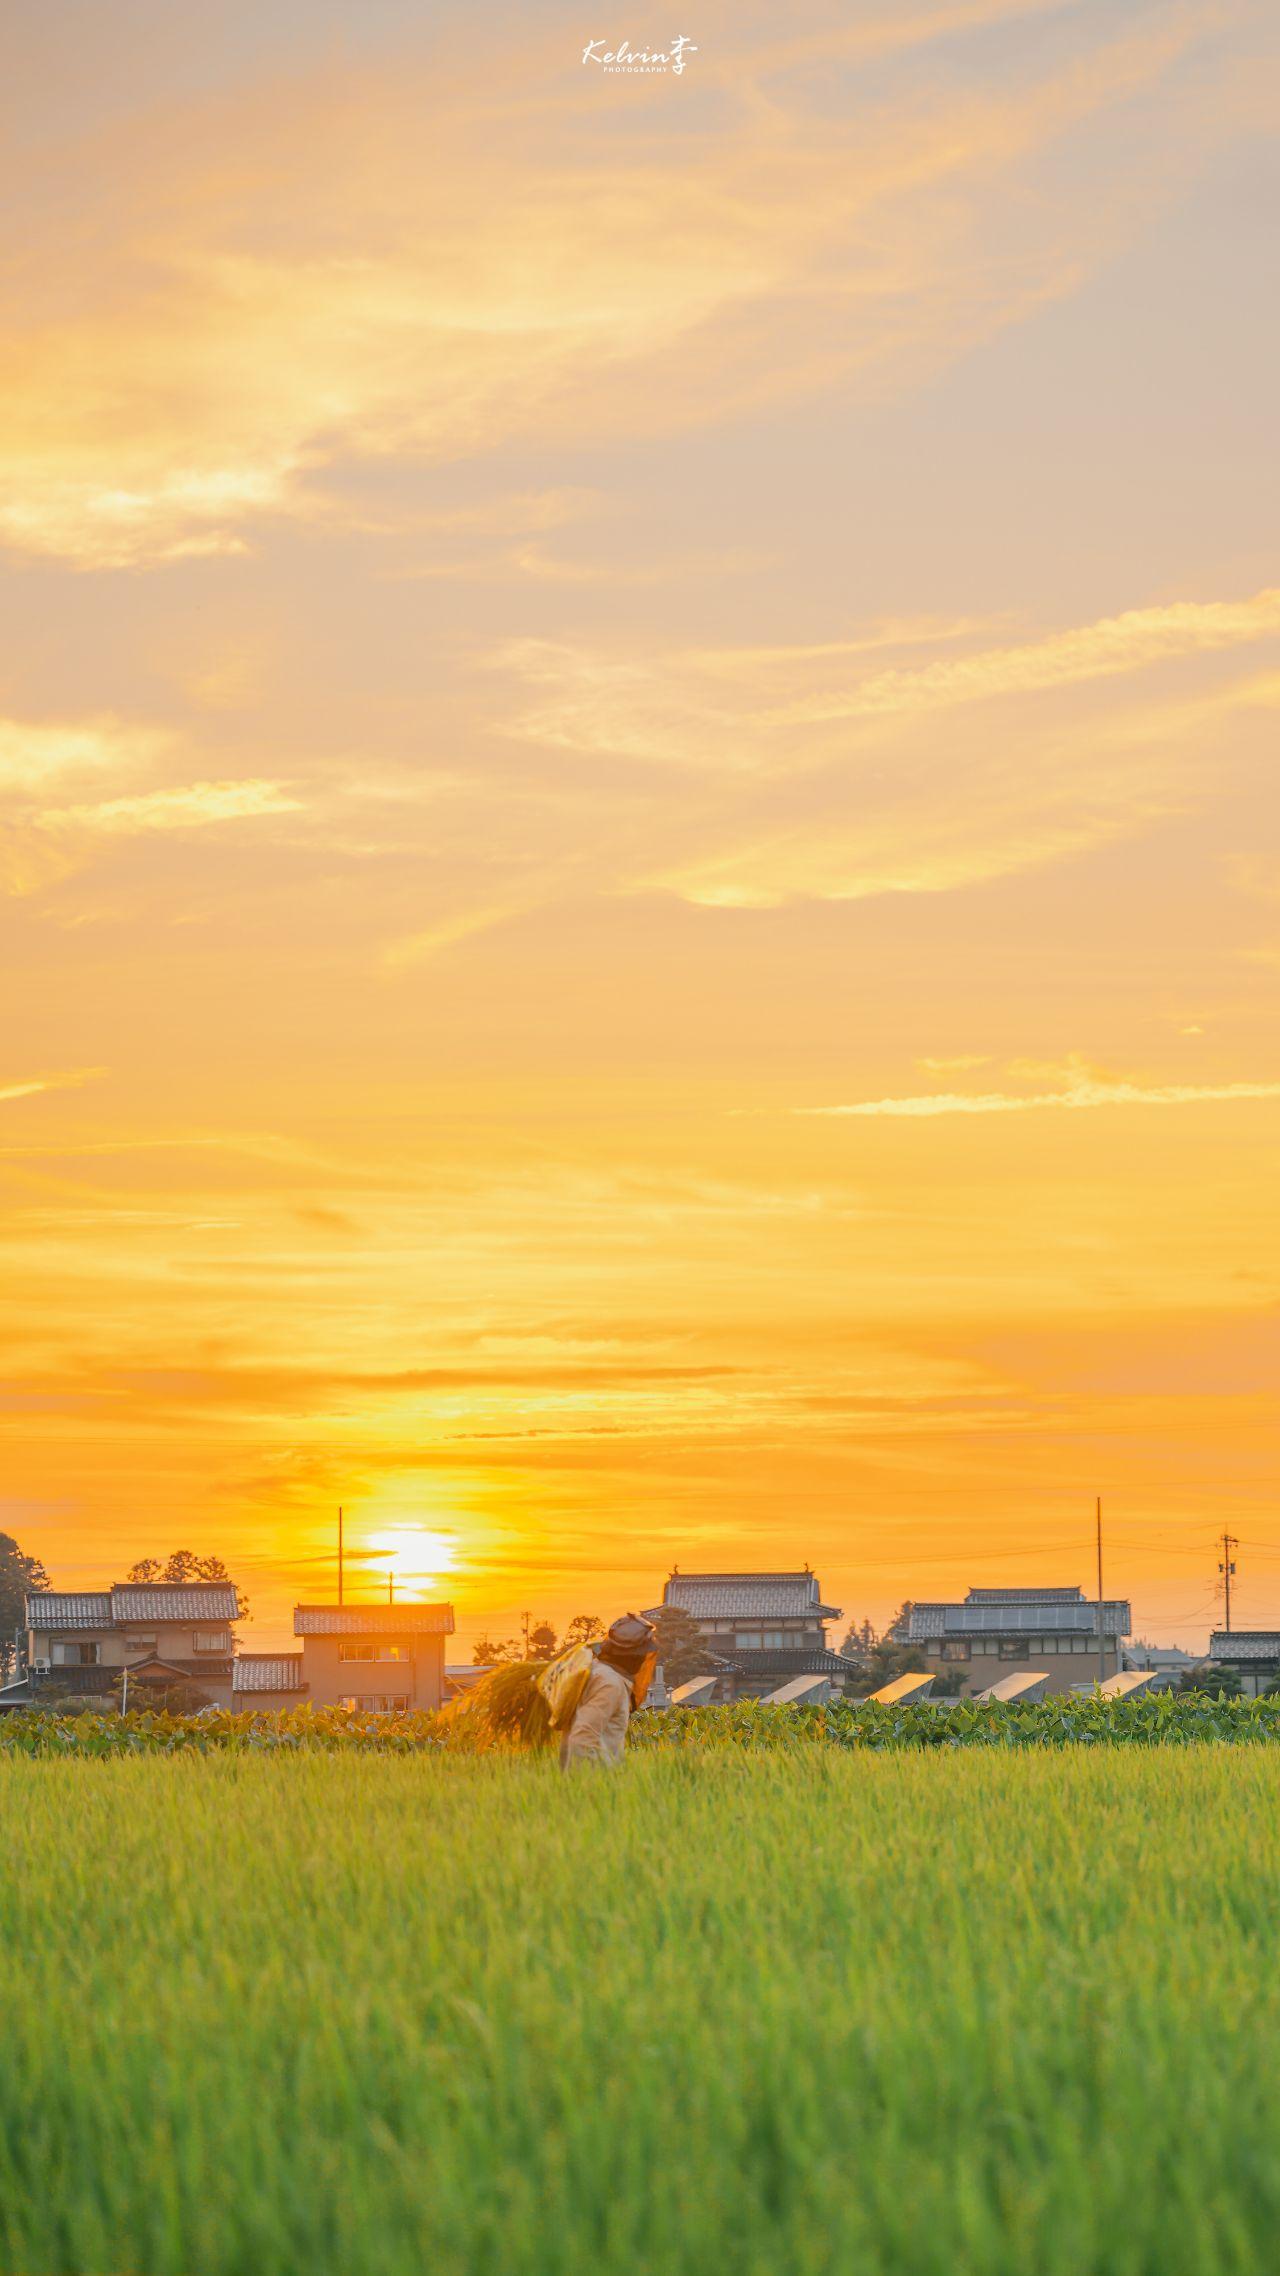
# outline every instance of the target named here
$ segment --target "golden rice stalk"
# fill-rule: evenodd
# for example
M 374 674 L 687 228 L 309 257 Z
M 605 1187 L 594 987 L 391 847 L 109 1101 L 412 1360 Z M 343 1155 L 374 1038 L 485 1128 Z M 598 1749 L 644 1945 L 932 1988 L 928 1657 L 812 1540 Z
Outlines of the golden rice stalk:
M 544 1663 L 524 1662 L 501 1664 L 441 1711 L 439 1719 L 451 1740 L 468 1750 L 485 1751 L 492 1749 L 532 1751 L 551 1743 L 550 1711 L 536 1680 Z

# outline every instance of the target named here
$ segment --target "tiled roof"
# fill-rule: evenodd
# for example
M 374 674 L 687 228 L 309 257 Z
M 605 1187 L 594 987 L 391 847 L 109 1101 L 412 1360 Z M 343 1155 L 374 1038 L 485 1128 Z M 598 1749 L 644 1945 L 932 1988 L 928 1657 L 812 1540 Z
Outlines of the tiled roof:
M 741 1675 L 754 1677 L 776 1676 L 779 1682 L 793 1675 L 821 1673 L 853 1679 L 859 1672 L 851 1662 L 835 1652 L 803 1647 L 794 1650 L 741 1648 L 715 1653 L 718 1660 Z
M 294 1610 L 295 1635 L 328 1635 L 339 1636 L 449 1634 L 455 1629 L 452 1603 L 400 1603 L 388 1605 L 340 1605 L 331 1604 L 297 1605 Z
M 971 1605 L 1022 1604 L 1077 1604 L 1084 1601 L 1083 1592 L 1079 1587 L 1067 1588 L 969 1588 L 965 1602 Z
M 699 1619 L 724 1618 L 761 1619 L 782 1618 L 834 1619 L 839 1609 L 822 1604 L 818 1581 L 810 1572 L 757 1573 L 675 1574 L 666 1582 L 663 1605 L 683 1608 Z
M 166 1621 L 223 1623 L 238 1619 L 237 1591 L 231 1583 L 211 1582 L 190 1584 L 118 1585 L 112 1589 L 114 1623 Z
M 265 1654 L 239 1654 L 234 1662 L 232 1684 L 233 1694 L 260 1692 L 302 1692 L 309 1688 L 302 1675 L 303 1655 L 299 1652 L 273 1655 Z
M 26 1624 L 33 1629 L 109 1627 L 112 1623 L 112 1603 L 110 1593 L 73 1593 L 44 1591 L 28 1595 L 26 1602 Z
M 1280 1660 L 1280 1631 L 1217 1631 L 1211 1636 L 1209 1654 L 1210 1660 L 1227 1661 L 1263 1661 Z
M 1097 1604 L 1082 1600 L 1050 1600 L 1026 1594 L 1017 1601 L 914 1604 L 907 1631 L 909 1641 L 916 1642 L 935 1637 L 1044 1635 L 1057 1633 L 1090 1634 L 1097 1631 Z M 1119 1636 L 1130 1633 L 1132 1611 L 1127 1600 L 1105 1600 L 1103 1608 L 1104 1635 Z
M 139 1622 L 228 1623 L 238 1618 L 238 1603 L 235 1585 L 223 1583 L 186 1584 L 158 1584 L 144 1587 L 120 1583 L 107 1592 L 34 1592 L 26 1600 L 27 1625 L 33 1629 L 104 1628 Z

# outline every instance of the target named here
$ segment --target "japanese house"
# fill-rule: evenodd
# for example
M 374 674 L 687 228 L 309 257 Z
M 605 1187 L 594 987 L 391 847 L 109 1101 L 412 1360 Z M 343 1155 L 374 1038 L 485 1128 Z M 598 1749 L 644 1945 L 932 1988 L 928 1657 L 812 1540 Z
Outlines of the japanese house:
M 314 1706 L 343 1705 L 374 1713 L 437 1708 L 445 1698 L 444 1646 L 455 1625 L 451 1603 L 298 1605 L 294 1612 L 294 1632 L 302 1641 L 302 1672 L 310 1701 Z
M 118 1584 L 104 1592 L 35 1591 L 26 1597 L 26 1673 L 34 1699 L 78 1698 L 104 1701 L 119 1697 L 126 1674 L 129 1702 L 142 1708 L 149 1694 L 189 1706 L 230 1705 L 238 1598 L 234 1584 L 212 1582 L 184 1584 Z
M 653 1619 L 662 1608 L 676 1605 L 696 1619 L 709 1654 L 714 1656 L 718 1677 L 717 1698 L 764 1697 L 801 1674 L 826 1674 L 837 1692 L 856 1687 L 859 1670 L 827 1646 L 826 1623 L 839 1617 L 839 1608 L 824 1603 L 816 1576 L 807 1568 L 798 1572 L 683 1574 L 675 1570 L 664 1587 L 663 1606 L 652 1608 L 646 1616 Z
M 1211 1636 L 1208 1658 L 1210 1670 L 1231 1669 L 1240 1676 L 1243 1695 L 1257 1697 L 1263 1694 L 1280 1679 L 1280 1631 L 1215 1631 Z
M 1001 1676 L 1016 1671 L 1044 1671 L 1048 1676 L 1047 1693 L 1066 1693 L 1079 1684 L 1118 1673 L 1124 1664 L 1122 1646 L 1131 1625 L 1131 1608 L 1126 1600 L 1105 1600 L 1101 1607 L 1101 1655 L 1098 1604 L 1078 1588 L 970 1589 L 962 1602 L 919 1603 L 912 1605 L 905 1640 L 923 1654 L 927 1663 L 962 1671 L 967 1691 L 983 1691 Z

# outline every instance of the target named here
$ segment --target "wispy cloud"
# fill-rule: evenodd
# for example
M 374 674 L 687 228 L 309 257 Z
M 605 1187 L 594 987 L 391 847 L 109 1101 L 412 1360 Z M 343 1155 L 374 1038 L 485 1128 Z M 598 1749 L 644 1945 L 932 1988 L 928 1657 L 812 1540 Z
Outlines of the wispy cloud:
M 30 721 L 0 718 L 0 793 L 36 795 L 57 777 L 93 774 L 152 763 L 170 747 L 173 737 L 161 729 L 114 719 L 67 721 Z
M 999 1092 L 980 1094 L 943 1093 L 872 1100 L 839 1105 L 797 1108 L 790 1110 L 797 1115 L 840 1118 L 861 1117 L 922 1118 L 956 1115 L 985 1115 L 1019 1113 L 1050 1109 L 1085 1110 L 1106 1107 L 1163 1107 L 1216 1102 L 1280 1098 L 1280 1081 L 1231 1083 L 1216 1085 L 1143 1085 L 1126 1082 L 1083 1080 L 1061 1091 L 1024 1094 Z
M 9 1101 L 47 1092 L 78 1088 L 100 1077 L 105 1071 L 101 1068 L 87 1068 L 42 1074 L 0 1082 L 0 1101 Z
M 873 674 L 854 688 L 811 695 L 777 709 L 771 716 L 779 725 L 874 717 L 1064 688 L 1088 680 L 1132 673 L 1180 657 L 1276 637 L 1280 632 L 1280 589 L 1271 588 L 1241 602 L 1181 603 L 1132 611 L 1040 639 L 919 666 Z
M 107 801 L 45 811 L 40 817 L 42 825 L 115 833 L 189 828 L 301 810 L 303 802 L 294 797 L 278 781 L 250 780 L 200 782 Z

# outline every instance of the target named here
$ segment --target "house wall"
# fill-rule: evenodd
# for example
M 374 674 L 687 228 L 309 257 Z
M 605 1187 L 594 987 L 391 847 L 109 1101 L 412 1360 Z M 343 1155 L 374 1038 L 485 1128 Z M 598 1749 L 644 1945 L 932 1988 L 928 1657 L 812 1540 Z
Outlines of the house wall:
M 1048 1675 L 1047 1694 L 1061 1695 L 1099 1678 L 1100 1671 L 1097 1638 L 1075 1638 L 1069 1651 L 1041 1649 L 1041 1645 L 1011 1638 L 991 1639 L 965 1638 L 944 1640 L 930 1639 L 914 1647 L 923 1655 L 927 1670 L 941 1674 L 963 1673 L 966 1693 L 981 1692 L 1008 1674 L 1042 1671 Z M 1104 1675 L 1117 1673 L 1122 1663 L 1119 1638 L 1106 1639 Z M 965 1648 L 963 1657 L 954 1648 L 962 1641 Z M 990 1650 L 974 1649 L 979 1644 L 990 1642 Z M 1050 1639 L 1056 1646 L 1060 1639 Z
M 257 1690 L 250 1692 L 234 1693 L 231 1704 L 236 1713 L 253 1713 L 264 1712 L 275 1713 L 297 1709 L 309 1702 L 309 1693 L 294 1691 L 270 1691 Z
M 403 1700 L 407 1708 L 434 1709 L 444 1700 L 444 1635 L 386 1634 L 371 1638 L 345 1639 L 330 1635 L 305 1635 L 301 1638 L 304 1674 L 314 1706 L 334 1705 L 344 1697 L 377 1694 Z M 343 1661 L 339 1648 L 345 1641 L 401 1647 L 408 1655 L 404 1660 Z

